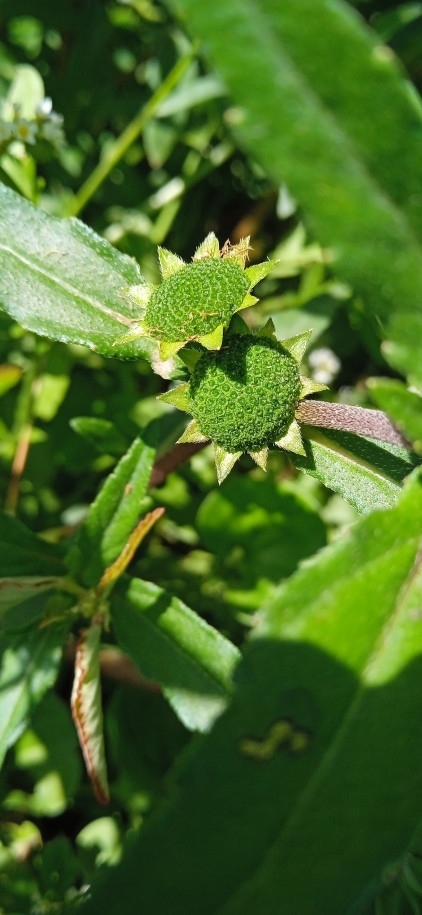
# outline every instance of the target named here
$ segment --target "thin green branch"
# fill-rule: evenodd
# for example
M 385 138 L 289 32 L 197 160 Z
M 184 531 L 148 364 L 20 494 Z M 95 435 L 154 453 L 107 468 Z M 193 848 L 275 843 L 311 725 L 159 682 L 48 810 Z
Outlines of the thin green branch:
M 154 115 L 159 107 L 181 80 L 197 52 L 197 47 L 195 44 L 190 51 L 179 60 L 147 103 L 143 106 L 117 139 L 110 145 L 98 164 L 69 204 L 66 212 L 66 216 L 78 216 L 83 209 L 110 173 L 143 131 L 146 125 Z

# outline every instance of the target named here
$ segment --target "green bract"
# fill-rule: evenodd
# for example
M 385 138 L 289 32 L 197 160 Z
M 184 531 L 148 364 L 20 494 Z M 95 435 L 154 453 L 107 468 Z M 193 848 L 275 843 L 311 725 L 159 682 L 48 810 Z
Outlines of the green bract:
M 206 353 L 198 362 L 190 381 L 189 400 L 192 414 L 203 434 L 230 452 L 242 451 L 260 451 L 263 447 L 271 445 L 285 434 L 293 419 L 301 388 L 298 366 L 292 356 L 277 341 L 256 338 L 248 335 L 230 337 L 229 345 L 217 353 Z
M 266 469 L 269 448 L 275 446 L 301 454 L 305 454 L 299 426 L 295 414 L 298 401 L 308 394 L 325 389 L 326 385 L 320 384 L 299 374 L 299 367 L 312 331 L 281 341 L 277 341 L 271 319 L 257 334 L 251 334 L 241 320 L 237 319 L 239 332 L 228 332 L 221 350 L 216 353 L 206 352 L 198 356 L 189 381 L 165 394 L 160 399 L 192 414 L 193 418 L 178 442 L 201 442 L 212 440 L 219 482 L 225 478 L 243 452 L 248 452 L 258 465 Z
M 236 312 L 255 303 L 258 299 L 249 293 L 256 284 L 270 272 L 275 262 L 269 261 L 245 268 L 249 247 L 249 238 L 244 238 L 234 247 L 228 243 L 220 250 L 218 241 L 214 233 L 210 233 L 196 251 L 192 263 L 187 264 L 179 257 L 163 248 L 158 248 L 162 282 L 157 286 L 142 284 L 130 287 L 126 292 L 137 312 L 132 331 L 117 342 L 122 342 L 147 337 L 159 341 L 161 358 L 166 359 L 174 355 L 188 342 L 196 341 L 209 350 L 217 350 L 221 346 L 224 330 Z

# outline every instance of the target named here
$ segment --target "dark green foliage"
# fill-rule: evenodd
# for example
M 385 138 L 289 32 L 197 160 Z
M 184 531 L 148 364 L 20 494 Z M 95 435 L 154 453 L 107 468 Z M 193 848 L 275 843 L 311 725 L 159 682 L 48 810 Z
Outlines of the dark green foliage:
M 0 903 L 1 915 L 178 915 L 422 915 L 421 550 L 421 339 L 422 34 L 420 4 L 389 0 L 216 0 L 211 4 L 188 0 L 89 0 L 2 0 L 0 7 L 0 489 L 4 510 L 0 515 Z M 405 439 L 402 446 L 303 423 L 295 405 L 309 397 L 342 404 L 384 409 Z M 213 438 L 221 486 L 217 486 L 213 451 L 202 438 Z M 259 282 L 260 302 L 248 295 Z
M 293 418 L 300 391 L 300 380 L 296 361 L 277 342 L 267 339 L 255 339 L 247 335 L 234 335 L 218 354 L 206 353 L 200 359 L 190 380 L 189 397 L 192 414 L 202 433 L 230 452 L 243 451 L 258 451 L 263 447 L 272 445 L 285 434 Z

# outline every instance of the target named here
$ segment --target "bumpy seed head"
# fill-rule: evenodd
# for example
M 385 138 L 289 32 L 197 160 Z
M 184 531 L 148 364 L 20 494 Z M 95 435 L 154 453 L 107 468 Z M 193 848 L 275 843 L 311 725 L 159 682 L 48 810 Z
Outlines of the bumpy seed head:
M 178 442 L 213 442 L 218 479 L 221 484 L 243 452 L 248 452 L 256 463 L 265 470 L 269 448 L 274 446 L 300 454 L 305 454 L 300 428 L 295 416 L 298 401 L 310 393 L 324 390 L 327 386 L 299 374 L 299 367 L 311 335 L 310 331 L 282 341 L 276 339 L 272 319 L 255 334 L 251 334 L 242 320 L 237 318 L 239 332 L 229 331 L 221 351 L 199 355 L 189 381 L 162 395 L 158 398 L 194 416 Z
M 227 242 L 220 251 L 218 241 L 214 233 L 210 233 L 196 251 L 192 263 L 186 264 L 182 259 L 163 248 L 158 249 L 162 281 L 158 286 L 144 284 L 131 287 L 125 291 L 139 315 L 133 323 L 133 330 L 119 339 L 119 343 L 132 341 L 140 337 L 149 337 L 160 342 L 160 355 L 163 360 L 171 357 L 188 342 L 195 341 L 210 350 L 218 350 L 221 345 L 224 331 L 237 311 L 255 303 L 257 299 L 250 293 L 254 286 L 269 273 L 276 262 L 269 261 L 246 268 L 245 264 L 249 249 L 249 238 L 242 239 L 237 245 L 232 246 Z
M 147 306 L 145 322 L 149 329 L 151 336 L 166 342 L 184 342 L 208 335 L 220 325 L 227 326 L 231 318 L 242 303 L 249 288 L 249 282 L 242 267 L 233 260 L 208 258 L 194 262 L 183 267 L 154 289 Z
M 256 452 L 271 445 L 286 433 L 294 417 L 295 408 L 300 395 L 301 383 L 297 364 L 291 355 L 276 340 L 256 338 L 248 335 L 231 336 L 228 346 L 217 353 L 205 353 L 199 361 L 190 380 L 189 399 L 192 414 L 203 434 L 228 452 L 249 451 Z

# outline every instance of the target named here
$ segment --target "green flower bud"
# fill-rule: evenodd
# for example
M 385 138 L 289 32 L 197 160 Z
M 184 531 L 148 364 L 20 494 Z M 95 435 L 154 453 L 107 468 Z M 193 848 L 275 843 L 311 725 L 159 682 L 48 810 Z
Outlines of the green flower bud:
M 273 444 L 285 435 L 294 418 L 295 408 L 300 396 L 301 383 L 297 364 L 291 354 L 275 340 L 244 335 L 234 335 L 230 340 L 229 345 L 216 353 L 205 353 L 198 362 L 191 378 L 188 396 L 192 415 L 202 433 L 228 452 L 249 451 L 255 452 Z
M 232 260 L 207 258 L 184 266 L 155 288 L 147 305 L 145 322 L 149 329 L 150 335 L 165 342 L 184 341 L 201 337 L 210 333 L 219 325 L 227 326 L 244 299 L 250 284 L 241 266 Z

